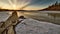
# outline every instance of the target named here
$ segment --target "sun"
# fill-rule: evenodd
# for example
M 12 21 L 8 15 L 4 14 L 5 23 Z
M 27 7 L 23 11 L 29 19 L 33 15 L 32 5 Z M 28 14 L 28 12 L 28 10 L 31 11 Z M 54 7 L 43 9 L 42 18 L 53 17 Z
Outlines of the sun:
M 13 4 L 11 8 L 14 10 L 19 10 L 20 7 L 14 4 Z
M 17 8 L 16 5 L 12 5 L 14 10 L 18 9 Z

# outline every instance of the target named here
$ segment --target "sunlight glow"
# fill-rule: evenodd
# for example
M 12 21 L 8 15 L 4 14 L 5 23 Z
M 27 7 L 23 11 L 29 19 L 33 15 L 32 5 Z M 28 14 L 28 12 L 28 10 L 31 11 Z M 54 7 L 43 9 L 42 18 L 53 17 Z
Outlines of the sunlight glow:
M 16 7 L 15 3 L 16 4 L 16 1 L 17 0 L 14 0 L 14 2 L 15 4 L 13 4 L 11 0 L 8 0 L 8 1 L 14 11 L 15 10 L 17 9 Z
M 12 5 L 14 10 L 18 9 L 16 7 L 16 5 Z
M 7 1 L 9 2 L 5 4 L 5 3 L 2 5 L 0 1 L 0 4 L 3 6 L 1 6 L 3 9 L 7 9 L 12 10 L 10 9 L 15 10 L 22 10 L 26 8 L 29 4 L 31 0 L 18 0 L 20 1 L 16 0 L 6 0 L 5 2 Z M 0 0 L 1 2 L 3 0 Z

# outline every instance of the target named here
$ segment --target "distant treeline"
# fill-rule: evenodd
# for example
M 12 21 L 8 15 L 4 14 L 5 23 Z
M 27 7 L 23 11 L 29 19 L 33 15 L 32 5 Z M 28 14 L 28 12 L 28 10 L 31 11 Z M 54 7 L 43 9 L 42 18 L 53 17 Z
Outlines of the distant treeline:
M 54 11 L 60 11 L 60 2 L 59 4 L 56 0 L 56 3 L 42 10 Z

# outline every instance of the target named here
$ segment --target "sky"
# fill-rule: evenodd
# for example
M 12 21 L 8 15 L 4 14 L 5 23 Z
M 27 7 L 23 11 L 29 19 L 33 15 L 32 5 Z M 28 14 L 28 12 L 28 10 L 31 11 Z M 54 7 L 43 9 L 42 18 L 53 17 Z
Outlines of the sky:
M 0 8 L 4 9 L 8 9 L 19 10 L 40 10 L 46 8 L 51 5 L 55 3 L 56 1 L 60 2 L 60 0 L 0 0 Z

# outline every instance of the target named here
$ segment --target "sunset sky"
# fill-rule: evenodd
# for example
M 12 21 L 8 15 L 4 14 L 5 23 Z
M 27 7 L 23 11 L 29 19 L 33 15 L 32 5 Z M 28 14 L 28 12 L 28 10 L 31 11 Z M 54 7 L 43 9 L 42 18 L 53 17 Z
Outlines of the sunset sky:
M 50 5 L 54 4 L 56 1 L 60 2 L 60 0 L 0 0 L 0 8 L 5 9 L 10 9 L 17 10 L 15 9 L 19 10 L 23 10 L 21 9 L 28 10 L 36 10 L 40 9 L 40 10 L 49 6 Z

